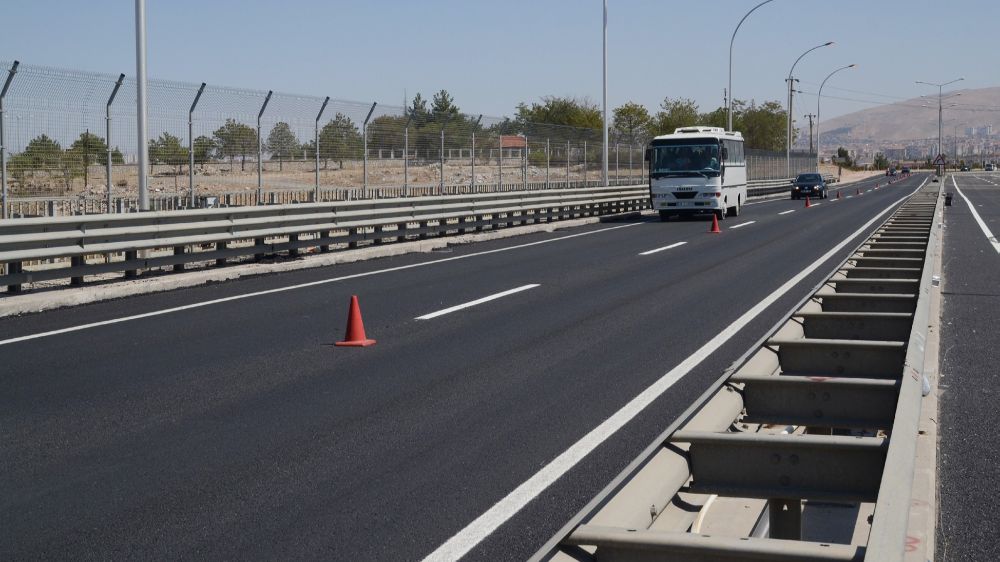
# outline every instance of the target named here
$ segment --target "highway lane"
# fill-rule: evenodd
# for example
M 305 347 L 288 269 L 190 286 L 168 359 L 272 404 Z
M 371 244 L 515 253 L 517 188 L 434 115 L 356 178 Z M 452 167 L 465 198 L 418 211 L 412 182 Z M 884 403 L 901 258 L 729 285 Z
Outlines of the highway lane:
M 1000 329 L 1000 255 L 970 210 L 969 203 L 994 237 L 1000 230 L 1000 174 L 954 174 L 958 188 L 949 179 L 944 190 L 955 194 L 952 207 L 945 208 L 945 243 L 943 259 L 942 310 L 943 318 L 941 349 L 939 472 L 939 524 L 936 551 L 942 561 L 1000 560 L 1000 545 L 996 540 L 996 530 L 1000 523 L 996 502 L 1000 477 L 995 436 L 998 430 L 997 413 L 1000 409 L 1000 348 L 997 344 Z
M 704 221 L 602 225 L 455 248 L 450 254 L 407 256 L 247 280 L 0 321 L 3 339 L 227 296 L 411 265 L 407 268 L 0 346 L 6 392 L 2 399 L 2 471 L 4 550 L 14 555 L 181 556 L 416 558 L 428 553 L 815 258 L 918 183 L 915 179 L 806 211 L 799 202 L 777 201 L 747 207 L 744 216 L 723 224 L 755 223 L 709 236 Z M 595 493 L 712 380 L 826 272 L 821 268 L 617 433 L 474 552 L 476 558 L 525 558 Z M 380 344 L 362 351 L 329 347 L 341 334 L 348 295 L 360 294 L 367 327 Z M 538 287 L 430 320 L 413 320 L 418 316 L 528 284 Z M 683 241 L 687 244 L 644 257 L 639 253 Z

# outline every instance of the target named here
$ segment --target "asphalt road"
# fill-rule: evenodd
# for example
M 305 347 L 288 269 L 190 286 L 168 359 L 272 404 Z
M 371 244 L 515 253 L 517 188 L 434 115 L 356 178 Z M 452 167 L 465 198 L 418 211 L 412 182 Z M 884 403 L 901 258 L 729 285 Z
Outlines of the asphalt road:
M 827 201 L 805 210 L 801 201 L 772 201 L 746 206 L 741 217 L 724 220 L 722 234 L 707 234 L 707 220 L 661 222 L 648 218 L 455 247 L 451 252 L 419 254 L 248 279 L 0 320 L 0 529 L 3 558 L 290 558 L 364 560 L 422 559 L 772 292 L 923 181 L 917 176 L 863 195 Z M 849 248 L 833 256 L 470 551 L 469 559 L 520 560 L 530 555 L 645 447 L 660 431 L 847 255 Z M 363 349 L 330 346 L 341 337 L 351 294 L 359 294 L 367 331 L 379 344 Z M 16 342 L 7 339 L 259 292 L 263 294 Z M 539 286 L 426 320 L 415 318 L 529 284 Z
M 999 560 L 1000 552 L 996 531 L 1000 524 L 997 498 L 1000 494 L 1000 465 L 994 436 L 1000 431 L 997 415 L 1000 410 L 1000 351 L 998 336 L 1000 329 L 1000 254 L 974 218 L 969 201 L 993 236 L 1000 233 L 1000 174 L 956 174 L 958 189 L 948 180 L 944 191 L 954 193 L 953 207 L 945 207 L 945 238 L 943 282 L 941 359 L 939 449 L 939 524 L 936 550 L 941 561 Z

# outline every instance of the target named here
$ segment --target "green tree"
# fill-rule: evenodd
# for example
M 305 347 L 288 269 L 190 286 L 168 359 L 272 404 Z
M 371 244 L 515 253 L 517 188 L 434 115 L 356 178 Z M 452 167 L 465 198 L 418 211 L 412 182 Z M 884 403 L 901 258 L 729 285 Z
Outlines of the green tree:
M 85 185 L 89 184 L 89 168 L 92 164 L 105 161 L 107 156 L 107 146 L 103 138 L 89 132 L 85 132 L 80 134 L 79 138 L 73 142 L 68 150 L 69 153 L 67 162 L 72 164 L 73 168 L 71 172 L 72 176 L 78 176 L 82 171 Z
M 207 136 L 202 135 L 194 139 L 193 144 L 194 158 L 195 164 L 203 165 L 213 157 L 217 147 L 216 140 Z
M 586 99 L 580 99 L 568 97 L 548 96 L 542 98 L 542 103 L 534 103 L 530 105 L 523 103 L 518 104 L 515 123 L 522 127 L 529 123 L 539 123 L 551 125 L 559 125 L 591 129 L 601 129 L 603 121 L 600 110 L 597 105 Z
M 358 159 L 362 157 L 363 147 L 363 137 L 357 125 L 347 116 L 339 112 L 321 128 L 319 138 L 320 146 L 319 150 L 320 156 L 324 161 L 324 169 L 329 159 L 338 159 L 342 169 L 344 158 Z M 315 155 L 315 147 L 311 146 L 312 154 Z
M 786 143 L 786 113 L 781 103 L 774 101 L 769 101 L 759 105 L 753 104 L 748 108 L 740 112 L 740 128 L 736 129 L 742 132 L 746 145 L 751 148 L 774 151 L 784 151 Z
M 684 98 L 673 98 L 666 97 L 660 106 L 660 111 L 653 117 L 652 130 L 654 135 L 672 134 L 676 128 L 698 125 L 700 117 L 697 104 L 692 100 Z
M 267 144 L 267 149 L 272 155 L 272 157 L 277 156 L 279 160 L 279 170 L 283 170 L 283 159 L 293 157 L 300 147 L 298 140 L 286 122 L 278 122 L 272 129 L 268 137 Z
M 876 169 L 887 169 L 889 165 L 889 159 L 881 152 L 877 152 L 874 157 L 873 166 Z
M 613 114 L 612 128 L 615 138 L 620 141 L 633 145 L 643 144 L 648 136 L 650 127 L 652 123 L 652 119 L 648 111 L 643 105 L 630 101 L 621 106 L 614 109 Z
M 149 154 L 150 162 L 154 164 L 163 164 L 175 166 L 175 172 L 179 175 L 181 166 L 187 163 L 189 157 L 187 148 L 183 146 L 179 138 L 167 132 L 163 132 L 160 136 L 149 143 Z
M 215 131 L 213 135 L 216 140 L 218 151 L 223 158 L 229 158 L 231 167 L 235 157 L 241 157 L 241 170 L 245 172 L 245 162 L 248 155 L 257 152 L 257 135 L 255 129 L 247 125 L 238 122 L 233 119 L 227 119 L 224 125 Z
M 837 150 L 837 157 L 842 159 L 842 164 L 847 167 L 853 167 L 853 162 L 851 158 L 847 149 L 843 147 L 839 147 Z
M 459 117 L 460 112 L 458 107 L 454 103 L 454 99 L 446 90 L 442 89 L 433 96 L 431 109 L 431 113 L 434 120 L 440 123 L 449 121 Z

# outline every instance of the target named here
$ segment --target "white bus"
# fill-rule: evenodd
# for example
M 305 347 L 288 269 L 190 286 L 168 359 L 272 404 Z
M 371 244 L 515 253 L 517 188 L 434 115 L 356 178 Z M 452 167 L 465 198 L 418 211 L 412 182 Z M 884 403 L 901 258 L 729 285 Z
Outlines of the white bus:
M 722 221 L 727 215 L 738 216 L 747 196 L 747 179 L 743 137 L 740 132 L 729 132 L 717 127 L 693 126 L 678 128 L 671 134 L 654 137 L 647 151 L 651 207 L 659 212 L 661 220 L 667 220 L 674 215 L 713 213 Z

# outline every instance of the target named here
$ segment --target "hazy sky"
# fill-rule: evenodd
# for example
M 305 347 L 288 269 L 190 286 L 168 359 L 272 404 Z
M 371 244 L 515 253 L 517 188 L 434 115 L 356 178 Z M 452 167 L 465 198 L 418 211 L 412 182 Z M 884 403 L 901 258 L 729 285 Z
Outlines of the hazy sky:
M 388 103 L 400 106 L 404 94 L 449 89 L 464 112 L 509 115 L 519 101 L 533 101 L 544 95 L 569 95 L 601 100 L 601 0 L 410 0 L 148 0 L 149 77 Z M 824 91 L 823 117 L 831 117 L 873 105 L 834 97 L 886 102 L 933 92 L 913 80 L 941 82 L 965 75 L 959 87 L 973 88 L 999 85 L 994 31 L 1000 23 L 1000 2 L 989 0 L 843 0 L 837 1 L 775 0 L 751 14 L 736 37 L 733 80 L 736 98 L 785 101 L 784 79 L 794 58 L 810 47 L 832 39 L 838 44 L 812 52 L 799 65 L 800 90 L 815 92 L 826 73 L 850 62 L 860 65 L 832 78 Z M 693 98 L 705 110 L 722 104 L 730 34 L 741 17 L 758 0 L 609 0 L 609 103 L 611 108 L 631 99 L 654 109 L 665 96 Z M 113 73 L 135 74 L 133 0 L 2 0 L 0 60 Z M 815 95 L 799 95 L 795 118 L 815 109 Z

